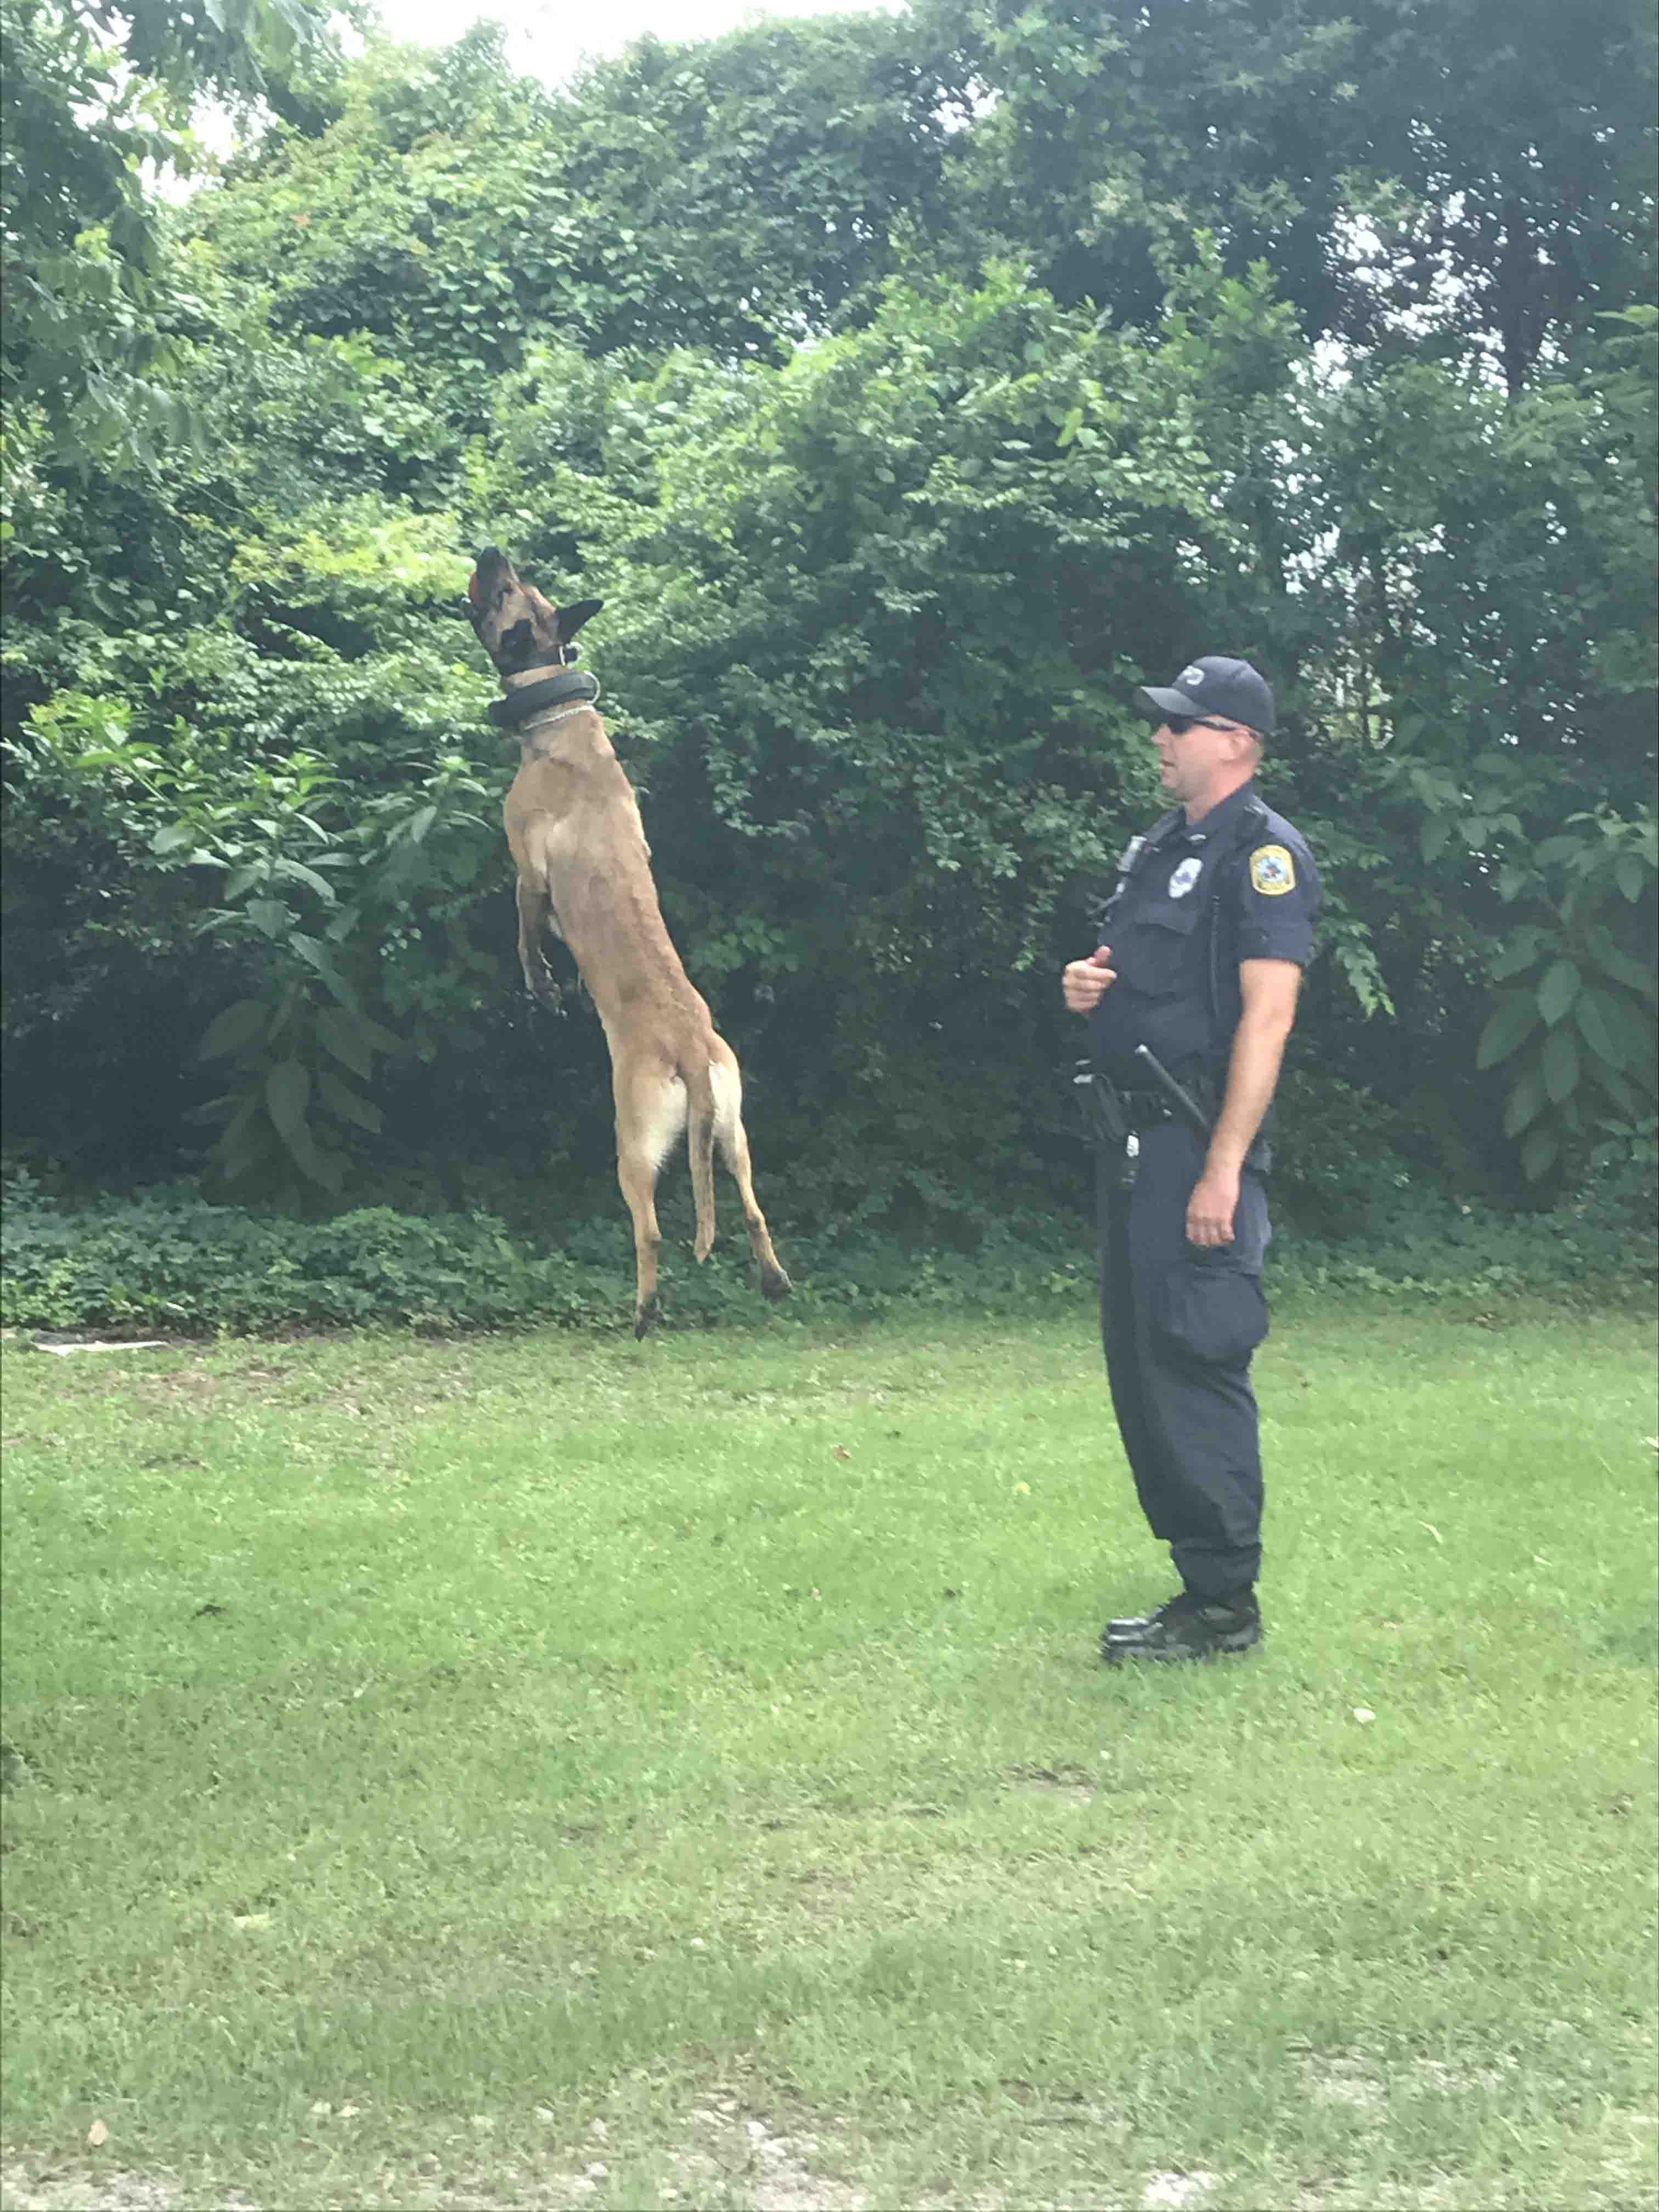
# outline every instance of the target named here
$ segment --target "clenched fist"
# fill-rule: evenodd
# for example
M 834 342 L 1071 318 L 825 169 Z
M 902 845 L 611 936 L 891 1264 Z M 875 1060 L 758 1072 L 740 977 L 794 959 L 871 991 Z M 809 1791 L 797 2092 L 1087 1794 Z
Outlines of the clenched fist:
M 1117 980 L 1116 972 L 1109 966 L 1110 947 L 1103 944 L 1088 958 L 1070 962 L 1062 971 L 1062 992 L 1066 1008 L 1074 1014 L 1085 1015 L 1092 1011 L 1107 988 Z

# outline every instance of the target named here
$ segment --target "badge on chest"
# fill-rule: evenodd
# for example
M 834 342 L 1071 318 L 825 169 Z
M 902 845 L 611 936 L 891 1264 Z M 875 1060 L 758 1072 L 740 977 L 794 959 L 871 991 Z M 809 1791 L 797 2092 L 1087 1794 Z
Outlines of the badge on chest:
M 1168 886 L 1168 896 L 1174 899 L 1182 898 L 1189 893 L 1199 880 L 1202 867 L 1202 861 L 1195 856 L 1188 856 L 1179 862 L 1172 872 Z

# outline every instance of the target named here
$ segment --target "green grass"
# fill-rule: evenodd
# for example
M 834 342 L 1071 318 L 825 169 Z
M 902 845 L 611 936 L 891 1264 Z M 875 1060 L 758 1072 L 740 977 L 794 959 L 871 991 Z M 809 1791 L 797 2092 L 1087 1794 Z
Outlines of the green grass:
M 1100 1669 L 1097 1622 L 1170 1586 L 1135 1511 L 1086 1322 L 941 1319 L 824 1336 L 790 1327 L 626 1345 L 563 1334 L 437 1343 L 371 1337 L 53 1358 L 7 1343 L 5 2135 L 16 2203 L 55 2165 L 86 2184 L 171 2172 L 182 2202 L 240 2187 L 257 2204 L 1139 2205 L 1253 2207 L 1616 2207 L 1654 2203 L 1655 1547 L 1651 1332 L 1628 1316 L 1460 1321 L 1370 1303 L 1285 1316 L 1259 1363 L 1271 1489 L 1263 1654 L 1175 1674 Z

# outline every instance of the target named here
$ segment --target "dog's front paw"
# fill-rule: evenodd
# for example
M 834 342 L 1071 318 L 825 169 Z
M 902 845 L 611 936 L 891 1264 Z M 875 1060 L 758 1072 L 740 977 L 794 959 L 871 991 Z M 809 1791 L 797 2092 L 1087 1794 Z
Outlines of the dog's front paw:
M 550 969 L 544 967 L 538 969 L 525 969 L 525 987 L 526 994 L 533 1003 L 554 1012 L 562 1012 L 563 991 Z

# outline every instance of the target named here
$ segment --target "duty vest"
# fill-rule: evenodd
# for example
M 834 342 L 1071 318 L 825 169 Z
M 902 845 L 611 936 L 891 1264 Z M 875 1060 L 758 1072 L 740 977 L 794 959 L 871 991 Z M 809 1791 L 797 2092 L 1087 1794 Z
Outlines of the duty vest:
M 1117 979 L 1090 1016 L 1091 1044 L 1097 1066 L 1112 1081 L 1145 1081 L 1129 1055 L 1146 1044 L 1172 1073 L 1185 1070 L 1218 1078 L 1224 1071 L 1242 1009 L 1238 970 L 1241 958 L 1266 956 L 1306 963 L 1319 891 L 1317 874 L 1305 840 L 1245 786 L 1191 828 L 1181 809 L 1166 815 L 1124 851 L 1115 890 L 1099 915 L 1100 941 L 1109 945 Z

